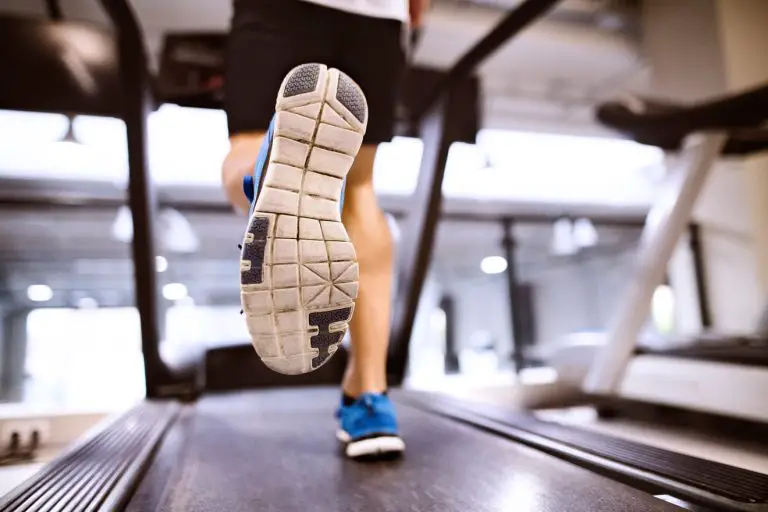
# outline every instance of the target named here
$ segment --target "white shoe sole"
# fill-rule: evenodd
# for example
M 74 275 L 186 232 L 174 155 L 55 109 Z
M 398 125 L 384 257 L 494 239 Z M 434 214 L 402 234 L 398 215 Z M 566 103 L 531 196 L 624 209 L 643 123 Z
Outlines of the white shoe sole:
M 367 123 L 368 111 L 364 93 L 345 73 L 319 64 L 305 64 L 293 69 L 285 78 L 278 94 L 273 142 L 263 182 L 243 240 L 241 256 L 241 303 L 255 350 L 268 367 L 283 374 L 301 374 L 315 370 L 327 362 L 338 348 L 348 328 L 358 291 L 359 271 L 354 248 L 341 221 L 339 208 L 343 182 L 361 145 Z
M 384 436 L 365 439 L 358 441 L 350 442 L 349 434 L 342 430 L 337 430 L 337 439 L 341 442 L 346 444 L 345 449 L 346 456 L 352 458 L 390 454 L 404 453 L 405 447 L 404 441 L 400 437 L 394 436 Z

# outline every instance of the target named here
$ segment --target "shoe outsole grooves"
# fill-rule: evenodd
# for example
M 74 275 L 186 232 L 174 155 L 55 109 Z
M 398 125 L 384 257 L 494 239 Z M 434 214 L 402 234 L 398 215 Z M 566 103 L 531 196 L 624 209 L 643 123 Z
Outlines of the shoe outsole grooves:
M 268 367 L 283 374 L 300 374 L 315 370 L 327 362 L 337 350 L 348 328 L 358 291 L 359 270 L 354 248 L 341 221 L 339 208 L 343 182 L 361 145 L 367 122 L 368 111 L 364 94 L 352 80 L 340 71 L 318 64 L 304 64 L 290 71 L 282 83 L 277 99 L 274 137 L 262 189 L 259 194 L 244 237 L 241 253 L 241 303 L 255 350 Z

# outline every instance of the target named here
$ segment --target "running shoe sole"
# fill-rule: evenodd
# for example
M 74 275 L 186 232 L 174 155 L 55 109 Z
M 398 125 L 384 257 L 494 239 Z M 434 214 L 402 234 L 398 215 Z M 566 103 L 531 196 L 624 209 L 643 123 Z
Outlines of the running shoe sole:
M 398 455 L 404 452 L 405 448 L 404 442 L 399 436 L 393 435 L 386 435 L 378 436 L 352 441 L 348 433 L 342 430 L 337 430 L 337 438 L 344 446 L 344 450 L 347 457 L 355 459 L 360 458 L 375 457 L 393 455 Z
M 268 367 L 283 374 L 300 374 L 314 371 L 326 363 L 337 350 L 348 328 L 358 291 L 359 270 L 354 248 L 341 221 L 340 206 L 343 182 L 360 148 L 367 124 L 368 110 L 365 96 L 357 84 L 343 72 L 315 63 L 298 66 L 288 73 L 281 86 L 276 105 L 275 129 L 264 179 L 244 236 L 241 255 L 241 303 L 255 350 Z

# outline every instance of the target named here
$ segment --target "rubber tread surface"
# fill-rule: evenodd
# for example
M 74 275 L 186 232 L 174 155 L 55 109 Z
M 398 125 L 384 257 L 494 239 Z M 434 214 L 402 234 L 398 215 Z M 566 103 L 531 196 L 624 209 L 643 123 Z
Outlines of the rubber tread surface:
M 333 412 L 339 400 L 338 389 L 306 388 L 302 389 L 243 392 L 206 397 L 197 404 L 190 432 L 176 471 L 162 502 L 151 509 L 165 512 L 254 511 L 354 511 L 401 512 L 405 511 L 476 512 L 527 510 L 559 512 L 673 511 L 680 509 L 644 493 L 545 454 L 471 427 L 406 406 L 398 408 L 403 435 L 408 447 L 403 459 L 368 464 L 345 460 L 333 435 L 336 428 Z

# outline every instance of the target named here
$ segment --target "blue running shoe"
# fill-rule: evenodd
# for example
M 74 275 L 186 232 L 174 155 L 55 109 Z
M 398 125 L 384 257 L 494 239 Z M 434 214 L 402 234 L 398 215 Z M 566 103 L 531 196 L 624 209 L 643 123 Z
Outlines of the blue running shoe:
M 359 271 L 354 248 L 342 223 L 340 214 L 345 178 L 361 145 L 367 123 L 368 111 L 365 96 L 357 84 L 342 72 L 315 63 L 298 66 L 288 73 L 279 90 L 275 113 L 253 173 L 244 180 L 244 192 L 251 201 L 251 211 L 241 250 L 241 303 L 255 350 L 268 367 L 283 374 L 300 374 L 310 372 L 325 364 L 338 349 L 348 328 L 357 296 Z
M 374 456 L 398 455 L 404 451 L 405 445 L 399 434 L 394 407 L 388 396 L 377 394 L 367 393 L 362 395 L 352 404 L 344 407 L 343 400 L 337 412 L 337 417 L 339 421 L 338 440 L 345 444 L 345 454 L 351 458 L 357 458 Z

